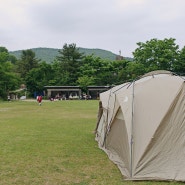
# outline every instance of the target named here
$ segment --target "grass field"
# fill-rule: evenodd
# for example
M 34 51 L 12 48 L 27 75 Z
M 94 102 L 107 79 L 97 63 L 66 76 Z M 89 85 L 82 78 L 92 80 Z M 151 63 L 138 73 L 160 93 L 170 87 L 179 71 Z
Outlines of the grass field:
M 18 101 L 16 102 L 0 102 L 0 185 L 179 185 L 184 183 L 176 182 L 156 182 L 146 181 L 140 182 L 124 181 L 120 172 L 116 166 L 110 161 L 105 153 L 99 149 L 93 133 L 93 131 L 96 125 L 96 119 L 98 107 L 98 101 L 71 101 L 43 102 L 42 106 L 40 106 L 34 101 Z

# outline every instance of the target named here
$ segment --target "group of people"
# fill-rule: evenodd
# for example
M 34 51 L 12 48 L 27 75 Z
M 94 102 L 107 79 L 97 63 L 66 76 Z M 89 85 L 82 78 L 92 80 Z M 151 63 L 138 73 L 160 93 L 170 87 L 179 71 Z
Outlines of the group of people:
M 50 101 L 61 100 L 66 100 L 66 97 L 64 96 L 61 98 L 60 96 L 56 96 L 55 98 L 50 97 L 49 99 Z M 91 96 L 89 95 L 83 94 L 83 96 L 79 98 L 81 99 L 85 99 L 86 100 L 91 99 Z M 42 103 L 42 95 L 38 95 L 37 97 L 37 101 L 39 104 L 40 106 Z

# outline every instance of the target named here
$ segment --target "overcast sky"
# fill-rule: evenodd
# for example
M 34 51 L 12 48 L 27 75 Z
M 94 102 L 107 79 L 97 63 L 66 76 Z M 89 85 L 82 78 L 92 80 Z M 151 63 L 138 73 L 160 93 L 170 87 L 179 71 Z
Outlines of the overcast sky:
M 161 39 L 168 38 L 172 38 L 176 39 L 176 44 L 180 46 L 180 49 L 185 46 L 185 0 L 0 0 L 0 46 L 4 46 L 10 51 L 42 47 L 55 48 L 62 49 L 65 43 L 70 44 L 75 43 L 77 47 L 88 48 L 97 48 L 107 50 L 119 55 L 121 49 L 121 54 L 126 57 L 132 57 L 132 53 L 137 47 L 137 42 L 145 42 L 154 38 Z

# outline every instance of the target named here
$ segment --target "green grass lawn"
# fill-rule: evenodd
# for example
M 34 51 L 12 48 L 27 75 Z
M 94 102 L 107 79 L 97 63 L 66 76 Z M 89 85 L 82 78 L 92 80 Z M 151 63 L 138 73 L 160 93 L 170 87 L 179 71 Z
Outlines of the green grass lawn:
M 156 182 L 146 181 L 140 182 L 124 181 L 122 176 L 116 165 L 111 162 L 103 151 L 99 149 L 93 133 L 93 131 L 96 125 L 96 119 L 98 108 L 98 101 L 87 101 L 71 101 L 43 102 L 40 107 L 36 101 L 0 102 L 0 185 L 137 185 L 179 185 L 183 183 L 171 182 Z

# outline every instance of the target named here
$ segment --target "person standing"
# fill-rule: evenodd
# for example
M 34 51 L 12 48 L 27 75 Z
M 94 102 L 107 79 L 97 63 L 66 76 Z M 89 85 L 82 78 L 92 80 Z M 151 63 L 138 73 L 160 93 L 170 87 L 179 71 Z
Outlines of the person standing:
M 42 96 L 40 94 L 37 98 L 37 100 L 39 104 L 40 106 L 42 102 Z

